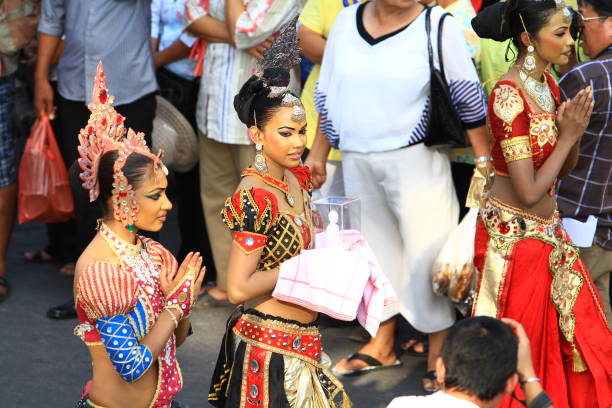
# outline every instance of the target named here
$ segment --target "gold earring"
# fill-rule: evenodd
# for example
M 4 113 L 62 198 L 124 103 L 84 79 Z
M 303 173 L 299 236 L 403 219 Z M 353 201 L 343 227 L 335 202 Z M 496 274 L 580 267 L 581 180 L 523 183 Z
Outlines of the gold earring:
M 260 144 L 256 144 L 256 152 L 254 166 L 257 172 L 261 174 L 264 174 L 268 171 L 266 162 L 265 158 L 263 154 L 263 146 Z

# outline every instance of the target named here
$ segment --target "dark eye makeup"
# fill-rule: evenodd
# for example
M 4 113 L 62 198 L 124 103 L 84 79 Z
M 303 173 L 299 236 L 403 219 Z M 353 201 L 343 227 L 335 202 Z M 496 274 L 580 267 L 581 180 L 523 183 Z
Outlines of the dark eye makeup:
M 146 194 L 143 194 L 144 197 L 157 201 L 165 190 L 165 188 L 157 188 Z
M 292 136 L 296 129 L 288 126 L 283 126 L 277 129 L 280 135 L 284 137 L 288 137 Z M 306 134 L 306 126 L 297 132 L 301 135 Z

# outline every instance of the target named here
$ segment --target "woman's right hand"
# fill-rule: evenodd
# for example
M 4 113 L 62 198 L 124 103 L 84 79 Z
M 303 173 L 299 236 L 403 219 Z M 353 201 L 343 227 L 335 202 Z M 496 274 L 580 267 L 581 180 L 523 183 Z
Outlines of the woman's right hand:
M 594 106 L 592 90 L 590 86 L 583 89 L 570 101 L 569 100 L 562 103 L 557 112 L 557 124 L 559 131 L 559 140 L 565 140 L 573 145 L 579 141 L 588 125 L 591 114 Z
M 244 50 L 248 53 L 253 56 L 259 61 L 263 59 L 263 54 L 266 49 L 270 48 L 271 45 L 275 38 L 274 34 L 268 38 L 262 43 L 253 47 Z

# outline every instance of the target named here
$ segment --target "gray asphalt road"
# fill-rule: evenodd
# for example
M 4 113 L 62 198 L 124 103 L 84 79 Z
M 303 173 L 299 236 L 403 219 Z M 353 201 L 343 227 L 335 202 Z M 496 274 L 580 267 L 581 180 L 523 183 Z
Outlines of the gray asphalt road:
M 85 346 L 72 332 L 77 320 L 56 321 L 45 318 L 45 312 L 50 307 L 66 301 L 71 295 L 71 280 L 57 274 L 58 265 L 33 265 L 25 263 L 20 257 L 24 251 L 43 248 L 46 242 L 45 228 L 38 224 L 28 224 L 16 227 L 9 251 L 9 279 L 13 288 L 9 299 L 0 305 L 0 408 L 35 407 L 66 408 L 75 406 L 84 384 L 90 377 L 90 362 Z M 211 406 L 205 401 L 225 321 L 230 312 L 230 308 L 198 309 L 193 313 L 194 335 L 177 351 L 185 380 L 184 388 L 177 399 L 191 408 Z M 384 407 L 394 396 L 420 393 L 420 377 L 425 369 L 425 359 L 403 356 L 401 367 L 343 380 L 355 407 Z M 353 328 L 332 328 L 323 330 L 324 350 L 336 361 L 357 349 L 357 345 L 347 338 Z M 177 236 L 175 220 L 171 219 L 160 239 L 171 251 L 176 249 Z

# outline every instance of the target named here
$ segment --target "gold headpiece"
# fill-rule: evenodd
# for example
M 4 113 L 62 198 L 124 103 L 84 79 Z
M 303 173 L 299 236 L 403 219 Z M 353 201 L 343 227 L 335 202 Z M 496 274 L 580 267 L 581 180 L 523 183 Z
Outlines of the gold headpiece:
M 160 167 L 163 151 L 159 151 L 157 155 L 153 154 L 147 146 L 142 132 L 137 133 L 124 126 L 125 117 L 116 112 L 112 105 L 115 98 L 107 93 L 106 76 L 103 70 L 102 61 L 97 66 L 92 96 L 92 101 L 88 106 L 91 114 L 86 127 L 80 130 L 78 151 L 81 157 L 77 160 L 83 172 L 79 175 L 83 181 L 83 187 L 89 191 L 90 202 L 94 202 L 98 198 L 99 190 L 98 170 L 101 157 L 106 153 L 115 150 L 119 153 L 113 167 L 113 188 L 112 193 L 113 213 L 114 217 L 132 231 L 138 208 L 133 189 L 129 183 L 122 170 L 128 157 L 134 152 L 150 158 L 153 162 L 154 172 Z

